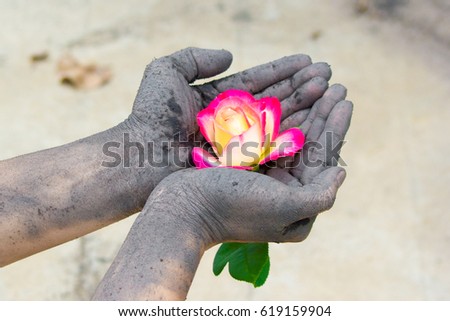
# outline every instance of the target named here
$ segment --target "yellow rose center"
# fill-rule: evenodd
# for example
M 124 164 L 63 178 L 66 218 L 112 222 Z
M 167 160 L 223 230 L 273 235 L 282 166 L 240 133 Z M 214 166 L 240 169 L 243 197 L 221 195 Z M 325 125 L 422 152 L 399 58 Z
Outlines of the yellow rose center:
M 250 126 L 249 125 L 245 116 L 244 114 L 233 108 L 227 108 L 223 111 L 222 115 L 225 125 L 224 127 L 233 135 L 239 135 L 246 131 Z
M 215 138 L 215 145 L 219 157 L 222 153 L 223 149 L 233 137 L 238 136 L 249 130 L 255 122 L 259 121 L 257 117 L 249 106 L 245 105 L 240 102 L 229 101 L 226 103 L 219 107 L 215 116 L 214 124 Z

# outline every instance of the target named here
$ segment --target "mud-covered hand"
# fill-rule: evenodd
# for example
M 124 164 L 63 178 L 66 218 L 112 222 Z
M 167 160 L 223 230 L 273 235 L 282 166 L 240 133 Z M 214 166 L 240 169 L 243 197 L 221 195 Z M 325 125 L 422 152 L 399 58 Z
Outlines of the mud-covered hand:
M 162 181 L 153 192 L 141 213 L 136 220 L 121 249 L 94 296 L 95 300 L 178 300 L 185 299 L 201 258 L 205 250 L 218 243 L 231 241 L 254 242 L 299 242 L 306 238 L 310 229 L 301 228 L 309 224 L 309 220 L 332 206 L 338 189 L 345 177 L 344 169 L 333 167 L 317 175 L 310 184 L 302 186 L 292 186 L 263 174 L 228 168 L 188 169 L 175 172 Z
M 299 186 L 311 184 L 318 175 L 331 167 L 339 165 L 340 151 L 351 122 L 353 107 L 352 102 L 345 100 L 347 92 L 346 88 L 340 84 L 334 84 L 328 88 L 322 97 L 316 101 L 311 109 L 301 110 L 284 119 L 281 125 L 282 130 L 288 128 L 299 125 L 306 137 L 305 144 L 302 150 L 293 157 L 278 160 L 275 167 L 267 170 L 265 174 L 292 186 Z M 315 220 L 315 217 L 310 217 L 307 221 L 303 221 L 304 224 L 297 228 L 307 235 L 310 231 Z
M 128 123 L 137 134 L 148 140 L 162 139 L 171 141 L 179 134 L 183 139 L 197 131 L 196 114 L 221 92 L 233 88 L 247 91 L 257 96 L 277 96 L 282 102 L 285 118 L 300 109 L 309 108 L 327 89 L 331 73 L 329 66 L 325 63 L 318 63 L 312 64 L 309 57 L 301 54 L 289 56 L 219 79 L 200 85 L 194 85 L 195 80 L 213 77 L 225 71 L 230 65 L 232 61 L 232 54 L 225 50 L 214 50 L 194 48 L 188 48 L 155 60 L 146 67 L 144 74 Z
M 334 202 L 338 189 L 345 177 L 345 171 L 337 166 L 324 171 L 318 175 L 308 184 L 301 186 L 288 185 L 273 178 L 258 173 L 226 168 L 216 168 L 197 170 L 186 170 L 172 174 L 157 187 L 156 193 L 178 195 L 180 206 L 177 212 L 178 220 L 186 222 L 197 231 L 201 231 L 201 235 L 208 247 L 218 243 L 235 241 L 248 242 L 298 242 L 303 241 L 310 231 L 299 228 L 308 224 L 310 219 L 322 212 L 331 208 Z
M 164 300 L 185 299 L 201 258 L 205 250 L 215 244 L 228 241 L 299 242 L 307 237 L 318 214 L 332 206 L 338 189 L 345 176 L 344 170 L 335 166 L 335 161 L 330 159 L 325 149 L 310 151 L 306 148 L 295 157 L 294 168 L 280 167 L 267 170 L 266 175 L 228 168 L 188 169 L 174 173 L 164 179 L 152 193 L 143 210 L 136 220 L 116 259 L 93 297 L 100 300 Z M 301 126 L 305 133 L 307 142 L 323 143 L 330 132 L 334 139 L 343 139 L 349 127 L 352 111 L 352 103 L 345 101 L 346 89 L 340 85 L 333 85 L 325 93 L 322 98 L 316 101 L 311 109 L 302 109 L 285 118 L 280 127 Z M 311 153 L 318 166 L 309 167 L 304 164 Z

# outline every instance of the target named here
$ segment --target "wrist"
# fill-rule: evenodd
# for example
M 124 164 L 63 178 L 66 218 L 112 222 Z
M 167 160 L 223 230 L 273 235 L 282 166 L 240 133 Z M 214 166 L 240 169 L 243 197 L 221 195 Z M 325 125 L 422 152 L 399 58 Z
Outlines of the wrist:
M 207 243 L 203 237 L 186 217 L 180 213 L 190 214 L 183 207 L 183 203 L 178 201 L 181 196 L 171 188 L 169 192 L 159 186 L 152 194 L 141 213 L 137 218 L 116 258 L 96 292 L 94 299 L 106 300 L 184 300 L 188 292 L 201 258 L 206 248 Z
M 162 222 L 162 226 L 169 228 L 176 227 L 176 234 L 183 238 L 194 240 L 198 247 L 203 251 L 216 244 L 214 234 L 210 230 L 211 226 L 208 222 L 210 216 L 202 201 L 199 199 L 199 195 L 195 195 L 196 188 L 189 183 L 189 178 L 183 175 L 186 171 L 180 171 L 170 175 L 161 182 L 155 189 L 150 196 L 142 212 L 143 218 L 149 226 L 153 226 L 157 222 Z

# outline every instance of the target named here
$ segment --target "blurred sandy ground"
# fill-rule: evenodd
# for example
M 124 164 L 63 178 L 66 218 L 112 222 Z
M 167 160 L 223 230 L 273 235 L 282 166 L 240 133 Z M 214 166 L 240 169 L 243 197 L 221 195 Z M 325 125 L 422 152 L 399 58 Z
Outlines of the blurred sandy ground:
M 345 84 L 355 105 L 354 120 L 343 151 L 348 177 L 339 194 L 335 207 L 318 219 L 311 235 L 303 244 L 271 245 L 272 269 L 266 285 L 258 289 L 233 280 L 225 273 L 218 278 L 212 276 L 211 263 L 216 249 L 209 250 L 202 261 L 188 298 L 192 300 L 409 300 L 450 299 L 450 231 L 449 204 L 450 163 L 448 154 L 450 83 L 450 14 L 449 1 L 353 1 L 349 0 L 309 1 L 167 1 L 145 0 L 120 1 L 58 0 L 34 1 L 0 0 L 0 154 L 1 159 L 62 144 L 113 126 L 128 115 L 145 66 L 152 59 L 189 46 L 228 49 L 234 53 L 234 62 L 227 74 L 293 53 L 307 53 L 316 61 L 328 61 L 335 72 L 332 81 Z M 88 299 L 113 258 L 136 216 L 82 238 L 0 269 L 0 300 L 71 300 Z M 67 51 L 83 61 L 94 61 L 111 67 L 115 76 L 109 85 L 89 91 L 77 91 L 59 84 L 55 70 L 58 58 Z M 29 55 L 43 50 L 49 52 L 49 59 L 40 63 L 30 64 Z

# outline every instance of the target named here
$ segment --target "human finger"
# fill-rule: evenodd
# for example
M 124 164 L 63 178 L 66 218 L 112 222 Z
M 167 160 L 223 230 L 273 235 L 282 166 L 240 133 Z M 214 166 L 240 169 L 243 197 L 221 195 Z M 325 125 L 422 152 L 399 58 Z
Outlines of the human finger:
M 291 173 L 300 180 L 304 184 L 308 184 L 311 180 L 328 166 L 337 166 L 340 156 L 340 150 L 344 143 L 344 139 L 350 125 L 353 108 L 353 104 L 349 101 L 341 101 L 336 104 L 328 117 L 323 130 L 317 141 L 310 141 L 307 145 L 296 157 Z
M 328 86 L 328 81 L 321 77 L 314 77 L 302 86 L 295 91 L 292 95 L 282 101 L 281 100 L 282 111 L 282 115 L 281 119 L 284 120 L 285 119 L 297 111 L 311 107 L 314 103 L 318 99 L 325 93 Z
M 264 97 L 276 97 L 280 100 L 283 100 L 290 96 L 291 94 L 310 80 L 315 77 L 321 77 L 327 80 L 331 79 L 331 70 L 329 65 L 325 63 L 322 62 L 318 63 L 314 63 L 302 69 L 293 75 L 293 76 L 278 82 L 255 95 L 257 99 Z
M 224 78 L 213 81 L 209 84 L 219 93 L 229 89 L 237 89 L 247 91 L 253 94 L 258 93 L 275 84 L 290 77 L 307 66 L 311 64 L 311 60 L 309 56 L 301 54 L 289 56 L 251 68 Z

